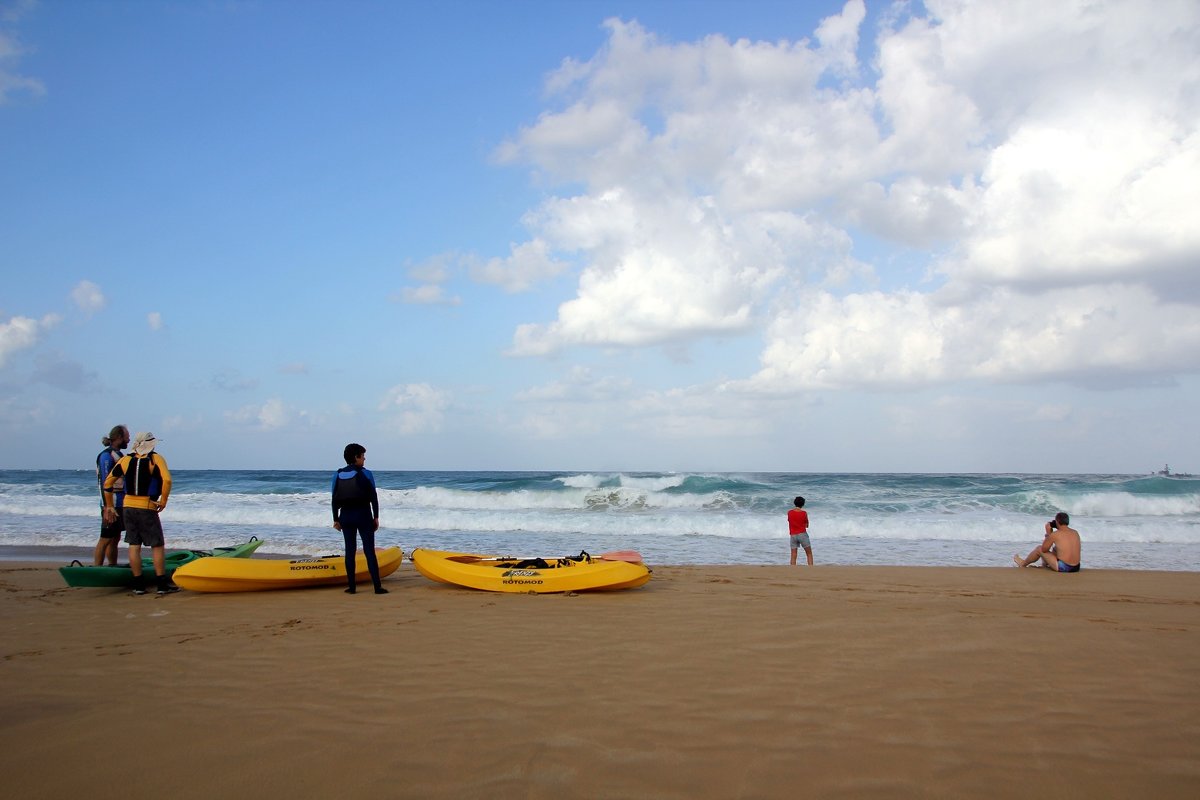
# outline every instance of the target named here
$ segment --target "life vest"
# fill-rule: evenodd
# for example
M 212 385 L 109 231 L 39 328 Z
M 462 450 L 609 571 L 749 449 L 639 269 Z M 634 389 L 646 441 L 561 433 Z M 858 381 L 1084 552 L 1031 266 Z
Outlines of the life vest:
M 151 453 L 146 456 L 138 456 L 134 454 L 129 457 L 128 467 L 124 475 L 125 487 L 125 495 L 130 496 L 156 498 L 161 494 L 161 480 L 159 476 L 159 470 L 155 453 Z
M 375 490 L 370 480 L 356 467 L 339 469 L 334 488 L 333 499 L 339 507 L 354 507 L 369 504 Z
M 103 490 L 103 486 L 108 474 L 116 465 L 123 456 L 119 453 L 113 454 L 112 448 L 106 448 L 97 455 L 96 460 L 96 469 L 99 487 Z M 113 490 L 118 496 L 123 495 L 124 479 L 119 477 L 114 484 Z M 105 470 L 102 464 L 102 460 L 106 454 L 111 454 L 111 462 L 108 470 Z

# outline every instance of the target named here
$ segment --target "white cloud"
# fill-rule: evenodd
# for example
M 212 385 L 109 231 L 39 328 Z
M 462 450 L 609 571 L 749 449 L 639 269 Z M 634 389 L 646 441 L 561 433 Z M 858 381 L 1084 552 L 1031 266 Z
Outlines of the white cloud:
M 56 325 L 60 320 L 59 315 L 49 314 L 38 320 L 26 317 L 11 317 L 5 321 L 0 323 L 0 367 L 4 366 L 10 357 L 17 352 L 31 347 L 36 344 L 45 332 Z
M 932 20 L 916 19 L 882 38 L 880 100 L 898 127 L 886 146 L 899 148 L 903 130 L 933 143 L 935 161 L 952 165 L 956 151 L 978 166 L 963 171 L 962 193 L 947 185 L 941 191 L 962 213 L 945 215 L 944 235 L 953 235 L 955 215 L 964 228 L 953 258 L 940 266 L 951 276 L 976 282 L 1064 284 L 1134 278 L 1147 283 L 1179 284 L 1178 272 L 1200 254 L 1200 230 L 1191 211 L 1200 199 L 1200 140 L 1195 132 L 1200 100 L 1194 88 L 1200 76 L 1200 6 L 1185 2 L 1166 2 L 1147 15 L 1142 4 L 1119 0 L 1082 5 L 1014 0 L 1010 3 L 934 2 Z M 904 101 L 915 85 L 936 84 L 954 97 L 953 102 Z M 936 111 L 957 105 L 965 109 L 954 115 L 978 125 L 980 135 L 956 128 Z
M 34 7 L 34 0 L 19 0 L 0 9 L 0 106 L 6 104 L 12 96 L 21 93 L 39 97 L 45 93 L 45 86 L 40 80 L 22 75 L 17 71 L 20 58 L 26 51 L 12 27 L 17 23 L 24 14 Z
M 402 303 L 420 305 L 461 305 L 461 298 L 457 296 L 447 296 L 443 286 L 435 284 L 426 284 L 418 287 L 403 287 L 398 298 Z
M 812 292 L 797 309 L 779 315 L 768 330 L 761 370 L 747 382 L 730 382 L 730 387 L 782 391 L 837 388 L 916 387 L 966 378 L 998 383 L 1055 380 L 1071 380 L 1113 385 L 1172 370 L 1200 371 L 1200 317 L 1190 305 L 1159 302 L 1146 287 L 1116 284 L 1055 290 L 1026 296 L 1005 288 L 945 303 L 942 293 L 924 294 L 913 292 L 854 294 L 839 298 L 827 292 Z
M 814 40 L 755 42 L 712 36 L 690 43 L 664 43 L 635 23 L 608 21 L 608 43 L 588 62 L 568 61 L 546 81 L 552 106 L 497 151 L 502 160 L 526 164 L 543 178 L 583 190 L 547 199 L 524 219 L 541 256 L 579 263 L 577 289 L 550 320 L 528 321 L 514 330 L 513 355 L 547 355 L 567 347 L 671 345 L 711 335 L 764 332 L 760 371 L 730 388 L 774 392 L 816 387 L 920 386 L 929 383 L 1063 380 L 1112 385 L 1200 370 L 1198 317 L 1200 245 L 1200 3 L 1168 0 L 1149 13 L 1135 0 L 1065 3 L 940 0 L 891 6 L 875 39 L 874 73 L 858 67 L 863 5 L 853 0 L 818 26 Z
M 446 411 L 450 403 L 450 394 L 424 383 L 397 385 L 388 390 L 378 409 L 389 416 L 389 424 L 392 430 L 403 435 L 438 432 L 441 428 Z
M 155 311 L 147 313 L 147 323 L 149 328 L 154 331 L 164 330 L 165 324 L 162 314 L 159 312 Z
M 1098 108 L 1059 119 L 1044 118 L 1021 125 L 1007 141 L 993 150 L 983 176 L 984 185 L 975 217 L 961 248 L 961 261 L 946 268 L 953 275 L 971 280 L 1012 283 L 1087 283 L 1098 280 L 1139 279 L 1153 284 L 1181 269 L 1192 271 L 1200 252 L 1200 229 L 1196 209 L 1200 208 L 1200 132 L 1182 130 L 1180 123 L 1143 116 L 1137 109 L 1125 107 L 1120 114 Z
M 837 69 L 844 73 L 853 73 L 857 68 L 857 49 L 859 41 L 859 28 L 866 14 L 866 9 L 863 0 L 849 0 L 844 6 L 841 14 L 825 18 L 817 28 L 816 37 L 820 44 L 820 48 L 831 68 Z
M 91 314 L 105 307 L 107 300 L 99 286 L 86 279 L 75 286 L 71 293 L 71 298 L 78 308 L 86 313 Z
M 499 285 L 509 292 L 518 292 L 527 290 L 535 283 L 557 276 L 566 268 L 566 263 L 551 258 L 546 242 L 539 239 L 534 239 L 528 242 L 512 245 L 510 255 L 505 259 L 493 258 L 484 263 L 474 265 L 471 270 L 471 277 L 479 282 Z
M 862 4 L 850 2 L 844 14 L 823 27 L 821 51 L 802 45 L 729 42 L 715 35 L 695 44 L 663 45 L 636 24 L 609 20 L 610 42 L 589 65 L 568 64 L 554 85 L 582 96 L 561 113 L 546 113 L 501 152 L 508 159 L 523 159 L 564 180 L 581 180 L 596 190 L 582 196 L 550 199 L 526 218 L 527 225 L 556 252 L 577 252 L 585 263 L 576 298 L 561 305 L 555 322 L 522 324 L 514 335 L 513 354 L 542 355 L 575 344 L 635 346 L 665 344 L 704 335 L 748 331 L 757 321 L 755 311 L 787 269 L 803 272 L 829 257 L 814 254 L 816 240 L 829 226 L 796 207 L 850 181 L 859 170 L 854 152 L 877 144 L 868 96 L 855 92 L 832 104 L 819 104 L 817 84 L 824 66 L 852 67 Z M 650 130 L 642 115 L 661 120 L 661 130 Z
M 406 271 L 411 278 L 425 283 L 444 283 L 459 269 L 464 257 L 461 253 L 451 251 L 438 254 L 422 262 L 407 267 Z
M 753 310 L 772 282 L 782 274 L 786 263 L 804 251 L 815 232 L 801 219 L 789 214 L 749 214 L 740 227 L 723 220 L 710 197 L 672 203 L 673 198 L 641 197 L 615 189 L 591 199 L 578 198 L 544 205 L 541 218 L 545 232 L 563 248 L 574 247 L 588 251 L 591 261 L 581 274 L 577 297 L 559 306 L 558 320 L 547 325 L 527 324 L 517 330 L 512 351 L 516 355 L 540 355 L 569 345 L 588 344 L 633 346 L 668 343 L 699 334 L 741 332 L 754 323 Z
M 455 252 L 445 252 L 432 257 L 423 262 L 406 267 L 406 272 L 411 278 L 420 281 L 420 285 L 402 287 L 400 291 L 388 297 L 393 302 L 418 305 L 460 305 L 462 301 L 459 296 L 448 294 L 443 284 L 450 280 L 456 272 L 462 271 L 472 262 L 473 257 Z
M 273 398 L 264 403 L 247 405 L 230 412 L 226 412 L 225 416 L 229 421 L 263 430 L 278 430 L 291 422 L 297 415 L 289 411 L 281 399 Z
M 888 185 L 875 181 L 869 181 L 845 195 L 841 201 L 840 210 L 846 219 L 889 240 L 916 248 L 934 246 L 958 237 L 965 231 L 967 215 L 978 201 L 979 190 L 971 176 L 965 176 L 962 184 L 957 186 L 946 183 L 932 183 L 911 175 L 898 178 Z
M 941 181 L 976 169 L 983 154 L 978 147 L 986 133 L 979 110 L 969 88 L 956 81 L 946 68 L 944 46 L 945 26 L 923 18 L 914 18 L 898 33 L 880 36 L 878 51 L 879 81 L 872 89 L 883 123 L 878 151 L 874 154 L 876 170 L 898 170 L 928 181 Z
M 721 195 L 723 204 L 743 204 L 751 208 L 776 207 L 785 198 L 794 201 L 821 196 L 860 171 L 858 151 L 876 144 L 871 93 L 854 90 L 838 96 L 833 102 L 821 102 L 824 92 L 817 85 L 830 56 L 803 44 L 732 42 L 714 35 L 695 43 L 663 44 L 637 24 L 608 20 L 609 43 L 585 68 L 572 63 L 566 67 L 570 80 L 549 79 L 558 95 L 573 101 L 560 112 L 546 112 L 499 151 L 502 160 L 527 162 L 554 179 L 584 182 L 597 193 L 616 186 L 639 187 L 649 193 L 687 193 L 690 187 Z M 839 52 L 831 57 L 840 64 L 845 59 Z
M 622 377 L 596 377 L 588 367 L 574 366 L 563 379 L 522 391 L 516 395 L 516 400 L 524 402 L 590 402 L 598 400 L 624 399 L 632 386 L 632 381 Z

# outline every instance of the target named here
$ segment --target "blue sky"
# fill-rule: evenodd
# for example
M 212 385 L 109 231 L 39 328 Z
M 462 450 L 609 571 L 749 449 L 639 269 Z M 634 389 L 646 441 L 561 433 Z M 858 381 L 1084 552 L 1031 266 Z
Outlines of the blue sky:
M 156 432 L 173 468 L 329 468 L 349 440 L 364 443 L 374 468 L 753 471 L 1142 472 L 1163 465 L 1200 471 L 1200 130 L 1200 7 L 1193 2 L 1054 3 L 712 2 L 0 2 L 0 429 L 7 441 L 0 467 L 87 468 L 112 424 Z

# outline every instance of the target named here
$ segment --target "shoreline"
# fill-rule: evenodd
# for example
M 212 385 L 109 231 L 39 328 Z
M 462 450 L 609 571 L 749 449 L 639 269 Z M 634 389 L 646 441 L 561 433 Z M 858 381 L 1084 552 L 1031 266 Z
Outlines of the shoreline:
M 90 565 L 94 551 L 93 547 L 20 545 L 0 545 L 0 565 L 7 564 L 52 565 L 56 568 L 70 564 L 74 560 L 78 560 L 85 565 Z M 268 550 L 255 552 L 254 557 L 284 559 L 313 557 L 299 554 L 272 551 Z M 118 555 L 119 563 L 128 564 L 128 547 L 122 539 Z M 167 545 L 166 552 L 176 551 L 188 548 Z M 143 547 L 143 557 L 149 557 L 150 548 Z M 341 550 L 340 545 L 330 552 Z
M 406 563 L 385 582 L 390 594 L 347 596 L 338 589 L 133 597 L 121 590 L 69 589 L 45 562 L 1 563 L 0 762 L 15 795 L 125 797 L 131 792 L 116 737 L 135 736 L 139 760 L 173 797 L 247 796 L 268 785 L 272 795 L 438 797 L 625 798 L 849 796 L 926 797 L 1195 797 L 1200 786 L 1200 573 L 1086 569 L 1072 576 L 1016 568 L 832 566 L 811 570 L 779 566 L 661 566 L 646 587 L 622 592 L 569 595 L 500 595 L 433 584 Z
M 891 568 L 934 569 L 941 568 L 974 570 L 1002 568 L 1011 568 L 1011 555 L 1025 555 L 1035 542 L 1010 543 L 1003 547 L 993 545 L 989 549 L 991 557 L 976 563 L 934 564 L 915 564 L 901 560 L 895 562 L 875 561 L 854 562 L 822 561 L 820 552 L 829 552 L 827 539 L 818 555 L 816 568 Z M 91 563 L 93 547 L 57 545 L 0 545 L 0 565 L 27 562 L 57 567 L 68 565 L 77 560 L 86 565 Z M 1089 546 L 1093 555 L 1104 544 L 1085 543 L 1084 572 L 1111 571 L 1135 573 L 1158 572 L 1177 574 L 1200 574 L 1200 569 L 1168 568 L 1172 562 L 1169 555 L 1175 545 L 1157 545 L 1168 549 L 1146 561 L 1149 565 L 1130 567 L 1107 563 L 1102 558 L 1086 559 Z M 754 568 L 786 567 L 787 549 L 775 548 L 780 554 L 778 560 L 764 563 L 722 562 L 664 561 L 642 551 L 650 566 Z M 269 541 L 252 558 L 290 559 L 319 557 L 311 553 L 287 552 L 272 548 Z M 321 548 L 320 556 L 337 555 L 343 552 L 341 542 L 330 542 L 328 547 Z M 391 538 L 380 539 L 378 546 L 402 546 L 406 561 L 412 548 Z M 537 555 L 538 545 L 534 544 L 519 549 L 522 555 Z M 127 563 L 127 546 L 122 542 L 118 558 L 122 564 Z M 188 547 L 167 545 L 168 552 Z M 492 552 L 468 547 L 468 552 Z M 499 548 L 507 553 L 518 548 Z M 231 538 L 224 544 L 235 544 L 236 540 Z

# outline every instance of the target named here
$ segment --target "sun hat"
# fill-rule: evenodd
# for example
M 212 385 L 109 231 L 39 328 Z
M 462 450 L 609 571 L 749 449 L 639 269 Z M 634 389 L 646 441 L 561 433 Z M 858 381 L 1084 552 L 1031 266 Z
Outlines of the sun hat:
M 158 441 L 152 432 L 138 432 L 132 441 L 131 446 L 135 453 L 141 456 L 147 455 L 154 450 Z

